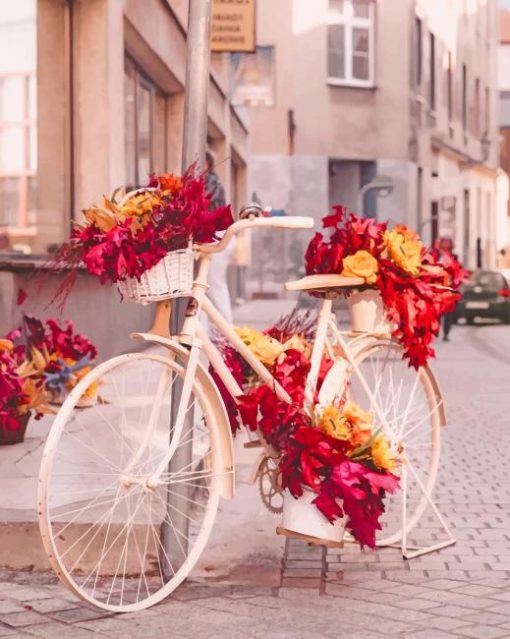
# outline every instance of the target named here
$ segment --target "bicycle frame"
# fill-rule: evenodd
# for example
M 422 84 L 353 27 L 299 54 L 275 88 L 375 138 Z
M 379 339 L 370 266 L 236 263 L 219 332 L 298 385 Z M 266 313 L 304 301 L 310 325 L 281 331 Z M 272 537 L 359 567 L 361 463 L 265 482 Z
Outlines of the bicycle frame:
M 178 445 L 184 424 L 184 417 L 191 393 L 200 351 L 203 351 L 230 394 L 234 399 L 242 396 L 244 392 L 226 365 L 220 353 L 207 334 L 200 322 L 200 312 L 203 311 L 209 320 L 229 342 L 255 372 L 263 383 L 273 388 L 278 398 L 290 403 L 291 398 L 281 385 L 241 339 L 230 324 L 229 325 L 206 295 L 208 286 L 207 277 L 211 255 L 199 253 L 199 266 L 197 276 L 194 281 L 184 323 L 181 332 L 172 338 L 189 348 L 190 353 L 171 445 L 149 482 L 157 482 L 160 475 L 164 472 Z M 386 426 L 386 419 L 373 392 L 356 363 L 356 349 L 351 346 L 375 335 L 368 334 L 360 336 L 349 343 L 338 329 L 332 309 L 332 299 L 324 299 L 319 314 L 317 329 L 311 356 L 311 365 L 305 385 L 305 402 L 311 406 L 316 392 L 320 367 L 324 351 L 328 344 L 328 331 L 332 331 L 348 366 L 355 371 L 382 425 Z M 346 379 L 347 366 L 342 374 Z M 342 379 L 337 380 L 341 385 Z

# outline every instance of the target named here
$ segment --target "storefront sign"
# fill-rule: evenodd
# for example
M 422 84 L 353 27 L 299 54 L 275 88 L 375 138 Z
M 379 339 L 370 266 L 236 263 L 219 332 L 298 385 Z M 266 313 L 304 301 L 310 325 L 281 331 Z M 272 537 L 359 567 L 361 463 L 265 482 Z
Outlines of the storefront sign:
M 256 18 L 255 7 L 256 0 L 212 0 L 211 50 L 215 52 L 255 52 L 255 22 Z

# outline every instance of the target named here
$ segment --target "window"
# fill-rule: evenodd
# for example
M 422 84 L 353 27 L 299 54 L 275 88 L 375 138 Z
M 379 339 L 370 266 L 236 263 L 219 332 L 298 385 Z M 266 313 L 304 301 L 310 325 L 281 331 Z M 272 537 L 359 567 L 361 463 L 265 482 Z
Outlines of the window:
M 166 170 L 166 96 L 151 82 L 145 77 L 130 59 L 126 59 L 124 87 L 125 119 L 125 179 L 127 188 L 135 188 L 146 183 L 147 175 L 153 171 L 162 172 Z
M 329 0 L 328 47 L 328 81 L 332 84 L 363 87 L 371 87 L 374 83 L 374 6 L 372 0 Z
M 15 3 L 6 3 L 0 15 L 0 225 L 20 229 L 35 224 L 36 194 L 37 148 L 36 48 L 36 0 L 20 0 Z
M 430 55 L 429 64 L 430 62 L 429 79 L 430 84 L 429 89 L 429 103 L 430 109 L 435 110 L 436 106 L 436 54 L 435 37 L 433 33 L 430 33 L 429 39 L 430 45 Z
M 450 50 L 448 53 L 447 84 L 447 105 L 448 119 L 450 123 L 453 118 L 453 65 L 452 54 Z
M 467 68 L 465 64 L 463 64 L 462 69 L 462 122 L 463 130 L 466 131 L 467 127 Z
M 422 80 L 422 70 L 423 48 L 422 21 L 419 17 L 415 16 L 415 27 L 416 49 L 416 64 L 415 73 L 416 87 L 420 87 Z

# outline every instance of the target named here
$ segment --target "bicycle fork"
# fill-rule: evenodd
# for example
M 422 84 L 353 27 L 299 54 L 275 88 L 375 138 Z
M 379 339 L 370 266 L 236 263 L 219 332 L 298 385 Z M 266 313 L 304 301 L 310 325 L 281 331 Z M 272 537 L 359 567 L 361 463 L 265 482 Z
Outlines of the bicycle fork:
M 146 483 L 148 489 L 154 488 L 159 484 L 161 476 L 169 467 L 169 463 L 174 456 L 182 436 L 184 428 L 193 386 L 201 349 L 200 345 L 195 344 L 191 347 L 189 353 L 189 358 L 187 363 L 178 405 L 174 422 L 171 429 L 171 437 L 169 446 L 165 454 L 151 476 Z

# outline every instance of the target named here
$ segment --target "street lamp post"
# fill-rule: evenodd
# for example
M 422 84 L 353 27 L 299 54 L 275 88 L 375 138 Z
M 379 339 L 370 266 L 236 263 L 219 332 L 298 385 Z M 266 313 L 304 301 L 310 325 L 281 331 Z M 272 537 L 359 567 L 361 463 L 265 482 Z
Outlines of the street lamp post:
M 362 216 L 364 215 L 364 204 L 366 195 L 371 191 L 376 191 L 382 196 L 386 197 L 388 195 L 394 190 L 394 182 L 389 176 L 383 175 L 376 175 L 372 180 L 361 188 L 358 193 L 358 203 L 357 201 L 358 214 Z
M 200 171 L 204 165 L 207 134 L 207 101 L 209 84 L 211 0 L 189 0 L 187 47 L 182 162 L 182 173 L 196 161 Z M 166 555 L 164 561 L 165 573 L 171 574 L 184 560 L 183 551 L 187 553 L 187 544 L 189 524 L 187 513 L 189 502 L 186 483 L 182 482 L 168 489 L 166 500 L 166 519 L 162 525 L 162 540 Z M 186 443 L 179 445 L 169 463 L 169 472 L 176 472 L 190 465 L 192 458 L 193 437 L 189 434 L 193 427 L 193 411 L 188 411 L 183 431 L 189 435 L 182 437 Z M 177 335 L 181 330 L 188 301 L 187 297 L 173 299 L 170 320 L 170 335 Z M 174 378 L 171 391 L 170 438 L 176 420 L 182 389 L 182 382 Z

